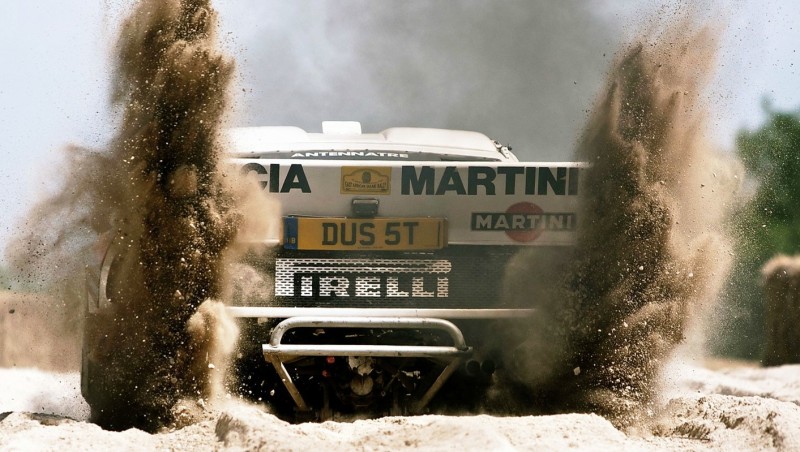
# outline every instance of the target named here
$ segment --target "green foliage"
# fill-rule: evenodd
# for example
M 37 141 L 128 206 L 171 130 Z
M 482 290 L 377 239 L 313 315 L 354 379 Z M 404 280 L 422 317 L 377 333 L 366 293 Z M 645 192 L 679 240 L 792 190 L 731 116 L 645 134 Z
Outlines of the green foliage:
M 761 359 L 765 339 L 764 328 L 764 298 L 761 286 L 760 270 L 765 262 L 777 253 L 794 254 L 800 252 L 800 118 L 799 114 L 772 111 L 767 104 L 768 121 L 755 131 L 740 131 L 736 141 L 737 153 L 745 167 L 749 178 L 757 182 L 753 196 L 735 215 L 732 224 L 737 241 L 737 261 L 734 267 L 726 296 L 728 313 L 724 327 L 727 333 L 719 342 L 717 352 L 741 358 Z

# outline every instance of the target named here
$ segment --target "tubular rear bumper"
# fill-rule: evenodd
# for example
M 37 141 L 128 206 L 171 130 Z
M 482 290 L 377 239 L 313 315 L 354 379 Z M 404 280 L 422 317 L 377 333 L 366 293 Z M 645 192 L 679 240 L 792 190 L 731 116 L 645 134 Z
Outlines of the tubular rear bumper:
M 404 308 L 347 308 L 307 307 L 228 307 L 228 312 L 233 316 L 239 318 L 253 318 L 278 319 L 296 317 L 348 317 L 361 318 L 384 317 L 418 318 L 457 319 L 496 319 L 529 317 L 535 313 L 535 309 L 426 309 Z
M 261 320 L 281 320 L 270 332 L 269 342 L 261 345 L 263 356 L 274 368 L 299 411 L 308 412 L 311 408 L 302 395 L 285 365 L 304 357 L 351 356 L 365 356 L 387 358 L 424 358 L 442 362 L 445 366 L 433 382 L 409 409 L 420 414 L 461 364 L 472 355 L 473 350 L 466 342 L 460 328 L 448 320 L 484 320 L 517 319 L 534 315 L 535 309 L 426 309 L 404 308 L 339 308 L 317 307 L 228 307 L 229 313 L 238 318 L 253 318 Z M 327 343 L 323 344 L 286 344 L 282 342 L 284 334 L 296 328 L 406 329 L 443 331 L 451 338 L 452 346 L 350 344 Z
M 432 318 L 388 317 L 353 317 L 320 316 L 316 317 L 292 317 L 281 322 L 272 330 L 269 344 L 262 344 L 262 351 L 265 359 L 272 364 L 295 403 L 299 411 L 310 411 L 309 407 L 284 365 L 299 357 L 312 356 L 362 356 L 404 358 L 428 358 L 446 361 L 447 365 L 436 379 L 411 409 L 416 412 L 422 411 L 466 357 L 471 355 L 472 349 L 466 345 L 463 335 L 458 327 L 447 320 Z M 285 333 L 294 328 L 355 328 L 434 329 L 445 331 L 453 342 L 453 346 L 370 345 L 334 344 L 281 344 L 282 339 Z

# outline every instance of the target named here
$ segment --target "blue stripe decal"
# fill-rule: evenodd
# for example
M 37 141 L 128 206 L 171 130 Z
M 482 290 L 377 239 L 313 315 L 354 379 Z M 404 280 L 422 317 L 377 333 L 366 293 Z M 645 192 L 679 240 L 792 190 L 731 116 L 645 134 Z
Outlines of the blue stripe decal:
M 284 249 L 297 250 L 298 242 L 298 219 L 295 217 L 284 217 Z

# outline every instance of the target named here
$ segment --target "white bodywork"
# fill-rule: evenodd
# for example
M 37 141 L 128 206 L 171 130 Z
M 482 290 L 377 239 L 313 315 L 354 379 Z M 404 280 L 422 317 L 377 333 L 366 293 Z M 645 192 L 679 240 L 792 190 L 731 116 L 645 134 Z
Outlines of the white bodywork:
M 428 152 L 440 154 L 454 153 L 458 155 L 480 157 L 516 163 L 517 158 L 510 153 L 502 154 L 492 140 L 479 132 L 423 128 L 390 128 L 378 133 L 349 133 L 360 129 L 360 125 L 356 127 L 348 127 L 340 132 L 334 127 L 325 128 L 330 133 L 309 133 L 298 127 L 286 126 L 271 126 L 236 128 L 228 130 L 228 140 L 231 146 L 230 151 L 237 154 L 251 154 L 255 156 L 261 153 L 273 151 L 286 152 L 302 150 L 335 151 L 362 150 L 367 149 L 385 151 Z M 324 122 L 324 126 L 335 122 Z
M 498 245 L 569 245 L 574 243 L 577 220 L 578 176 L 582 164 L 572 162 L 520 163 L 509 150 L 477 132 L 416 128 L 391 128 L 374 134 L 360 134 L 358 123 L 326 123 L 328 133 L 308 133 L 298 127 L 259 127 L 231 129 L 228 138 L 231 162 L 257 179 L 279 206 L 280 216 L 352 217 L 353 198 L 377 199 L 378 207 L 377 217 L 405 218 L 410 217 L 447 218 L 447 244 Z M 357 179 L 353 187 L 348 178 L 363 178 L 367 171 L 373 185 L 361 184 Z M 282 242 L 282 234 L 264 240 Z
M 364 135 L 358 122 L 323 122 L 323 133 L 308 133 L 298 127 L 261 127 L 230 130 L 228 138 L 230 162 L 272 200 L 276 208 L 262 215 L 280 223 L 274 236 L 255 239 L 275 248 L 259 266 L 262 276 L 269 279 L 268 296 L 244 297 L 228 310 L 235 316 L 269 325 L 269 342 L 262 342 L 262 353 L 293 400 L 297 412 L 329 411 L 328 401 L 315 400 L 314 391 L 303 393 L 301 386 L 321 385 L 336 394 L 340 401 L 361 407 L 365 396 L 375 397 L 375 404 L 391 403 L 391 412 L 401 410 L 399 400 L 413 399 L 407 409 L 420 414 L 448 380 L 471 359 L 471 370 L 491 375 L 495 368 L 491 350 L 483 349 L 493 322 L 535 315 L 529 304 L 506 303 L 501 291 L 509 263 L 522 251 L 520 245 L 563 246 L 575 243 L 581 163 L 521 163 L 507 148 L 477 132 L 430 129 L 395 128 Z M 340 373 L 351 379 L 350 390 L 291 371 L 297 363 L 316 363 L 319 372 L 329 372 L 318 358 L 325 357 L 329 366 L 341 358 L 382 366 L 373 376 L 339 368 Z M 414 391 L 392 384 L 399 376 L 396 358 L 420 379 Z M 477 321 L 469 325 L 470 344 L 458 322 Z M 450 341 L 438 339 L 445 332 Z

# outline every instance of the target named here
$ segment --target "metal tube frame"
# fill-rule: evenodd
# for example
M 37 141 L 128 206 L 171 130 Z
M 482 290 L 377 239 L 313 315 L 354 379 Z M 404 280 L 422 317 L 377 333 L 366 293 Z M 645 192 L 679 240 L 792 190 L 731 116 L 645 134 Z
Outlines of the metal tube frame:
M 425 308 L 366 308 L 290 307 L 248 306 L 231 306 L 226 309 L 233 317 L 242 318 L 257 318 L 272 319 L 296 317 L 399 317 L 457 319 L 511 319 L 529 317 L 535 314 L 535 309 L 482 309 L 460 308 L 439 309 Z
M 410 357 L 432 358 L 449 362 L 440 374 L 412 409 L 417 412 L 422 411 L 466 357 L 472 353 L 472 348 L 466 345 L 463 335 L 459 328 L 447 320 L 434 318 L 402 317 L 293 317 L 283 320 L 272 330 L 269 344 L 262 344 L 263 357 L 271 363 L 300 411 L 309 411 L 310 407 L 306 403 L 285 367 L 286 363 L 299 357 L 312 356 L 363 356 L 403 358 Z M 326 344 L 281 344 L 282 338 L 289 331 L 296 328 L 376 328 L 409 329 L 435 329 L 447 332 L 453 342 L 453 346 L 364 345 Z

